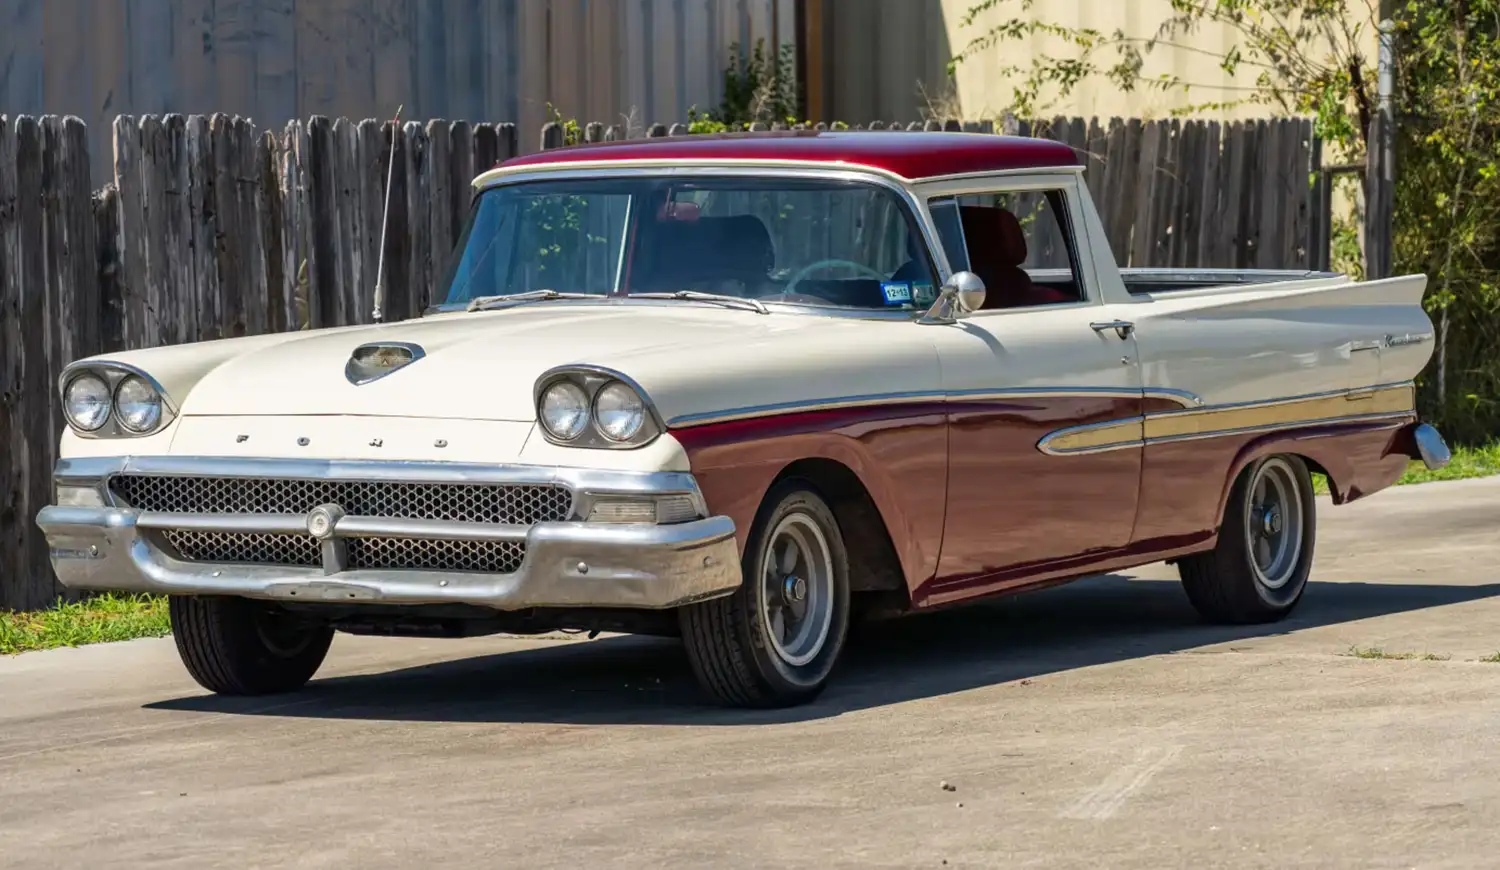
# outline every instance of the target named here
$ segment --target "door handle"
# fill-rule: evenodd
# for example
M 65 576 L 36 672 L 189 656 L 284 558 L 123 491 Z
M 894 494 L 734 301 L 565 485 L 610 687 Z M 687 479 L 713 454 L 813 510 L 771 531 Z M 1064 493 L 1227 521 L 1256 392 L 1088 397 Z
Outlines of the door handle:
M 1124 339 L 1128 338 L 1134 328 L 1133 322 L 1121 320 L 1114 320 L 1110 321 L 1099 321 L 1090 323 L 1090 327 L 1097 332 L 1102 332 L 1107 329 L 1114 329 L 1119 338 Z

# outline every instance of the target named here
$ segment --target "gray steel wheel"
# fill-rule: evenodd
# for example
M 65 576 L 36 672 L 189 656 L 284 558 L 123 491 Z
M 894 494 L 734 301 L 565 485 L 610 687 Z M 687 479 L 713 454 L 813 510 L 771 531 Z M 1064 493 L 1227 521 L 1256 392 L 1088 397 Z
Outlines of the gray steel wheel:
M 1238 476 L 1228 497 L 1215 549 L 1186 556 L 1178 561 L 1178 569 L 1189 600 L 1204 618 L 1214 622 L 1237 624 L 1271 622 L 1287 616 L 1300 600 L 1310 575 L 1316 536 L 1316 512 L 1310 472 L 1302 459 L 1294 455 L 1274 455 L 1250 463 Z
M 794 667 L 806 666 L 821 652 L 832 628 L 834 605 L 834 566 L 829 545 L 822 529 L 810 514 L 799 512 L 784 516 L 768 537 L 762 561 L 764 568 L 758 608 L 773 650 L 782 661 Z
M 1245 538 L 1248 543 L 1247 556 L 1257 581 L 1268 589 L 1277 590 L 1283 589 L 1298 571 L 1305 527 L 1303 506 L 1297 474 L 1285 458 L 1273 457 L 1255 467 L 1246 492 L 1247 503 L 1244 512 Z
M 733 594 L 680 608 L 679 615 L 686 652 L 700 684 L 722 704 L 749 707 L 777 707 L 809 702 L 823 690 L 844 648 L 850 616 L 847 554 L 838 520 L 813 484 L 800 478 L 786 478 L 774 485 L 765 497 L 748 536 L 742 559 L 743 583 Z

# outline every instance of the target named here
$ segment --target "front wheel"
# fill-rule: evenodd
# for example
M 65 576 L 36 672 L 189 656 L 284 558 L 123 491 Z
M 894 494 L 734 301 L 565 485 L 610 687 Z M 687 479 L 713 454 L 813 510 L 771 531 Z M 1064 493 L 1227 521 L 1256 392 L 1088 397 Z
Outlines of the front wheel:
M 751 530 L 742 562 L 744 583 L 732 595 L 683 607 L 679 614 L 688 656 L 700 684 L 722 704 L 744 707 L 782 707 L 808 702 L 822 691 L 844 646 L 849 622 L 848 562 L 842 535 L 831 509 L 807 482 L 787 479 L 771 489 Z
M 1242 624 L 1263 623 L 1278 620 L 1289 614 L 1303 595 L 1312 565 L 1316 531 L 1316 509 L 1311 476 L 1304 462 L 1297 456 L 1277 455 L 1254 462 L 1241 473 L 1230 493 L 1215 550 L 1179 559 L 1178 568 L 1188 598 L 1203 618 L 1219 623 Z
M 256 695 L 291 691 L 304 685 L 320 667 L 330 646 L 334 630 L 327 625 L 310 623 L 257 601 L 234 597 L 208 596 L 170 596 L 169 611 L 173 633 L 179 655 L 192 677 L 207 690 L 222 695 Z

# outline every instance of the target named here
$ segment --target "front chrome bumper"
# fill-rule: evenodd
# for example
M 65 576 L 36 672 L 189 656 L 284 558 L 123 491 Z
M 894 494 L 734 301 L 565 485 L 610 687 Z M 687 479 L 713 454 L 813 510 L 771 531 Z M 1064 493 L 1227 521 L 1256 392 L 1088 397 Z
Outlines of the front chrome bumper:
M 230 467 L 221 460 L 116 460 L 61 461 L 54 476 L 60 487 L 98 491 L 102 505 L 67 504 L 44 507 L 36 521 L 48 539 L 53 566 L 61 583 L 71 588 L 178 594 L 216 594 L 295 601 L 403 604 L 463 603 L 509 611 L 533 607 L 605 607 L 668 608 L 731 593 L 741 582 L 734 523 L 721 515 L 672 524 L 588 522 L 577 518 L 522 527 L 361 516 L 340 516 L 322 543 L 335 546 L 342 535 L 446 541 L 525 541 L 525 555 L 518 569 L 507 574 L 403 569 L 345 569 L 332 559 L 321 568 L 274 564 L 229 564 L 183 560 L 160 543 L 163 530 L 251 534 L 307 533 L 307 514 L 187 514 L 144 511 L 111 502 L 109 476 L 138 471 L 189 475 L 237 473 L 251 481 L 270 468 L 276 475 L 345 480 L 548 480 L 565 483 L 574 491 L 575 511 L 602 497 L 680 491 L 692 481 L 686 474 L 581 473 L 560 469 L 424 467 L 411 463 L 235 463 Z

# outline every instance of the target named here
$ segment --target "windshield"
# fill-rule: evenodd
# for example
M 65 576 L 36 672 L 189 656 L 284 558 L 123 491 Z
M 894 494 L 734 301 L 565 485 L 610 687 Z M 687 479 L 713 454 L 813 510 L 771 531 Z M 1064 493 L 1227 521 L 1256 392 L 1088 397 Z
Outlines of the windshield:
M 720 294 L 764 301 L 885 310 L 926 310 L 936 299 L 934 271 L 912 216 L 899 197 L 884 187 L 865 183 L 756 177 L 633 178 L 531 182 L 488 188 L 478 196 L 442 286 L 446 304 L 462 304 L 479 297 L 504 296 L 543 290 L 604 296 L 689 291 Z

